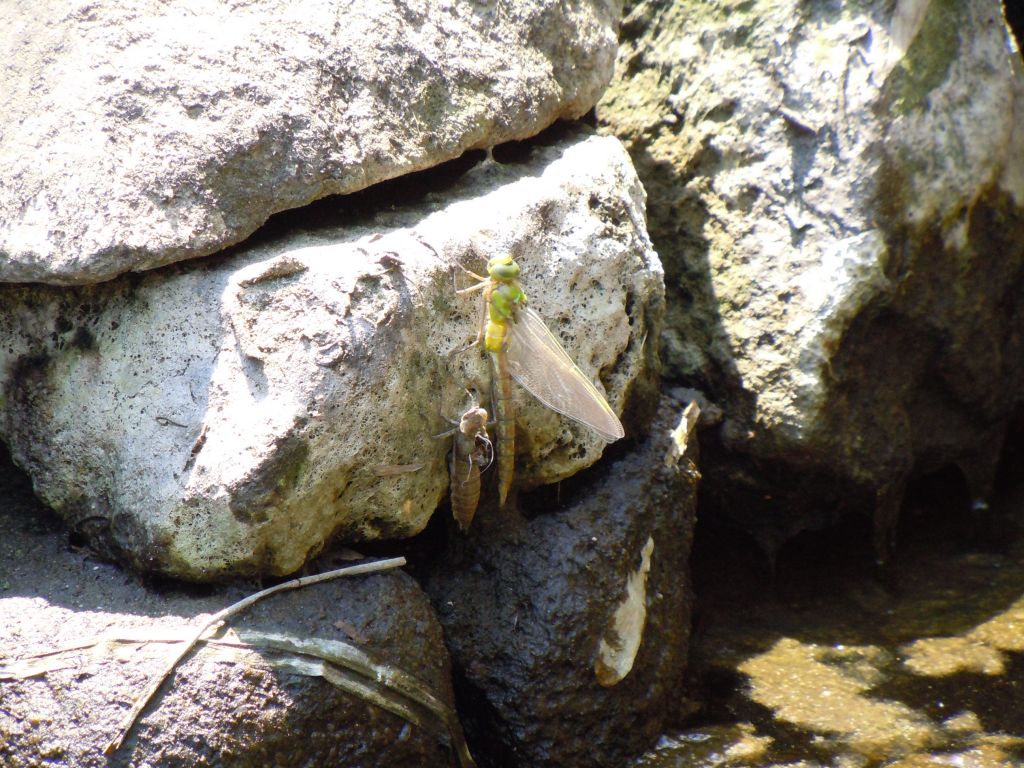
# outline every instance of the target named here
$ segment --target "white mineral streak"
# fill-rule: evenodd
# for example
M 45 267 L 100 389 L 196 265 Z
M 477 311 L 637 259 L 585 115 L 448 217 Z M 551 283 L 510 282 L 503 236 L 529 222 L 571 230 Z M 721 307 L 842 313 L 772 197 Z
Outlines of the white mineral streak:
M 654 545 L 654 539 L 650 536 L 641 551 L 641 563 L 637 570 L 629 574 L 626 583 L 626 595 L 617 608 L 599 644 L 595 666 L 595 674 L 599 683 L 606 687 L 614 686 L 628 675 L 632 668 L 643 638 L 647 610 L 646 603 L 646 587 Z
M 686 406 L 681 415 L 679 423 L 670 433 L 671 443 L 664 459 L 665 465 L 671 467 L 677 465 L 679 461 L 686 453 L 689 448 L 697 446 L 694 439 L 696 427 L 700 419 L 701 411 L 697 402 L 693 401 Z

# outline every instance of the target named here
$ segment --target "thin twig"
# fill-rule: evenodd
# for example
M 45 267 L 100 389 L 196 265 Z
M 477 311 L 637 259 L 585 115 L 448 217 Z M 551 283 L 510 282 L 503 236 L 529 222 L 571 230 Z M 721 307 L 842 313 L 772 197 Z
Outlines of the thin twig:
M 179 663 L 194 647 L 208 631 L 233 616 L 243 611 L 259 600 L 279 592 L 307 586 L 340 577 L 377 572 L 405 565 L 406 561 L 404 557 L 393 558 L 363 563 L 315 575 L 302 577 L 274 586 L 251 595 L 227 607 L 205 620 L 172 658 L 161 673 L 152 679 L 144 692 L 136 699 L 135 703 L 120 725 L 117 735 L 105 746 L 104 753 L 108 755 L 113 754 L 121 745 L 133 726 L 136 720 L 163 683 Z

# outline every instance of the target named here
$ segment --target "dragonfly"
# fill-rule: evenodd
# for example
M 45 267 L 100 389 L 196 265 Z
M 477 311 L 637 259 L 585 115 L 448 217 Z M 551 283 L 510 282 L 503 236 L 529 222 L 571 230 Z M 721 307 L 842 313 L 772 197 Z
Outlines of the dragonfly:
M 499 503 L 504 506 L 513 480 L 515 447 L 515 421 L 511 383 L 512 379 L 549 408 L 591 429 L 609 443 L 624 437 L 623 426 L 605 398 L 577 366 L 538 314 L 527 306 L 527 296 L 519 284 L 520 267 L 509 254 L 488 259 L 486 278 L 462 268 L 479 282 L 475 285 L 456 291 L 461 295 L 482 289 L 484 309 L 476 344 L 482 340 L 492 362 L 492 402 L 496 416 L 495 429 L 498 447 Z
M 487 432 L 488 414 L 474 399 L 471 405 L 462 415 L 455 428 L 436 437 L 454 436 L 449 462 L 450 478 L 450 494 L 452 513 L 462 532 L 468 531 L 474 517 L 480 499 L 481 473 L 489 467 L 494 457 L 493 445 Z

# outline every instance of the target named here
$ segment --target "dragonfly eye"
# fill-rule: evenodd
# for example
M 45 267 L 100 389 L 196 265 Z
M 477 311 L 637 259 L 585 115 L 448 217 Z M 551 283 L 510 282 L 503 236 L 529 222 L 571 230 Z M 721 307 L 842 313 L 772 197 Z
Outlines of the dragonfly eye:
M 487 267 L 489 276 L 493 279 L 498 280 L 514 280 L 520 275 L 520 268 L 510 255 L 505 255 L 490 259 Z

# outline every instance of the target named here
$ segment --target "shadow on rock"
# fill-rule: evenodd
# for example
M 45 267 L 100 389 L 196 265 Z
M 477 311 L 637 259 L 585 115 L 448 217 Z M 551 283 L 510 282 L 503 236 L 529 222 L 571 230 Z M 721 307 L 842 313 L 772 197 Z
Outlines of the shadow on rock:
M 103 747 L 115 734 L 126 712 L 178 649 L 177 643 L 206 617 L 253 591 L 236 586 L 186 590 L 169 584 L 152 591 L 115 566 L 98 562 L 85 551 L 68 547 L 68 531 L 32 497 L 28 483 L 7 461 L 0 469 L 0 644 L 0 765 L 19 768 L 44 764 L 112 768 L 131 765 L 187 766 L 356 765 L 453 766 L 448 735 L 425 715 L 418 726 L 353 690 L 375 690 L 374 683 L 322 658 L 320 649 L 347 646 L 372 656 L 380 669 L 410 673 L 447 708 L 453 707 L 450 667 L 441 628 L 425 595 L 408 575 L 396 572 L 336 580 L 268 597 L 231 622 L 212 642 L 202 643 L 178 665 L 143 712 L 121 748 L 108 758 Z M 281 638 L 313 648 L 310 654 L 281 650 Z
M 698 475 L 691 461 L 666 460 L 674 443 L 670 435 L 677 414 L 666 404 L 649 437 L 607 468 L 604 476 L 581 489 L 568 504 L 541 509 L 541 494 L 534 494 L 530 519 L 512 509 L 482 508 L 468 538 L 455 538 L 425 583 L 442 621 L 456 672 L 456 684 L 462 718 L 481 765 L 509 766 L 617 765 L 653 744 L 686 704 L 681 687 L 687 656 L 691 602 L 687 565 L 692 533 Z

